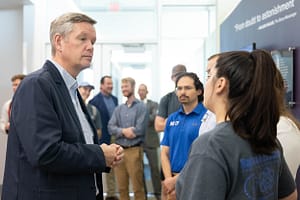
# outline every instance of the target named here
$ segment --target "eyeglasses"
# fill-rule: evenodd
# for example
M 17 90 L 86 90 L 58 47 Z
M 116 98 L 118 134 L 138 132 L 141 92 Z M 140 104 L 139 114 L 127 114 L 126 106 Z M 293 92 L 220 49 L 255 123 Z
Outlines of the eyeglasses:
M 182 91 L 183 90 L 188 91 L 194 89 L 195 89 L 195 87 L 189 86 L 182 86 L 184 87 L 179 86 L 177 88 L 176 86 L 176 91 Z

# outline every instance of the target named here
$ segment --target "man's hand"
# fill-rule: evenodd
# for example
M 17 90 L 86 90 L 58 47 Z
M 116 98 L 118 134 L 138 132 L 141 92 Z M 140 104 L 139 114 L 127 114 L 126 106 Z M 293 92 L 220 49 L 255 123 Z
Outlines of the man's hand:
M 117 153 L 116 157 L 111 166 L 112 168 L 114 167 L 123 161 L 124 154 L 124 150 L 120 145 L 114 144 L 110 144 L 114 146 L 115 146 L 117 150 L 116 155 Z
M 165 178 L 165 180 L 163 182 L 164 187 L 165 187 L 168 194 L 171 194 L 174 189 L 175 191 L 175 186 L 177 178 L 178 177 L 167 177 L 169 178 Z
M 114 144 L 108 145 L 104 143 L 99 146 L 101 147 L 104 154 L 107 168 L 108 167 L 114 167 L 122 161 L 124 154 L 123 149 L 120 145 Z
M 127 127 L 129 128 L 124 128 L 122 129 L 122 133 L 126 138 L 131 139 L 135 138 L 136 136 L 134 132 L 133 131 L 133 127 Z
M 176 178 L 174 177 L 168 177 L 170 178 L 166 178 L 162 183 L 163 192 L 166 197 L 166 200 L 176 200 L 176 193 L 175 188 Z

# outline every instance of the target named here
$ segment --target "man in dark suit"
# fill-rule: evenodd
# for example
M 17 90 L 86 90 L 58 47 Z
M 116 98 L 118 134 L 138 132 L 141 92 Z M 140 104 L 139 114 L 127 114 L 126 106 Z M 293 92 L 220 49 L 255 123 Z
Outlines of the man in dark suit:
M 97 107 L 101 114 L 102 124 L 103 125 L 102 132 L 102 136 L 99 140 L 100 144 L 104 143 L 109 144 L 111 143 L 111 136 L 108 132 L 107 126 L 109 119 L 110 119 L 115 108 L 118 104 L 118 100 L 112 93 L 113 86 L 112 77 L 106 75 L 101 78 L 100 83 L 100 92 L 88 102 Z
M 114 110 L 118 104 L 118 99 L 114 96 L 112 94 L 113 84 L 112 77 L 106 75 L 101 78 L 100 83 L 100 91 L 89 103 L 95 106 L 99 111 L 101 116 L 102 124 L 102 136 L 99 141 L 100 144 L 109 144 L 112 142 L 111 139 L 111 135 L 109 134 L 107 126 L 110 119 Z M 111 170 L 111 172 L 106 174 L 107 195 L 105 199 L 108 200 L 118 200 L 117 196 L 116 195 L 116 183 L 115 179 L 114 170 Z
M 99 146 L 96 131 L 88 114 L 85 106 L 77 90 L 77 84 L 76 77 L 80 71 L 90 66 L 93 54 L 93 45 L 97 39 L 94 25 L 96 21 L 83 14 L 77 13 L 67 13 L 52 21 L 50 29 L 50 37 L 52 48 L 52 59 L 47 61 L 41 69 L 28 75 L 22 82 L 15 94 L 13 100 L 10 131 L 8 139 L 2 196 L 2 200 L 33 200 L 37 199 L 42 200 L 50 199 L 61 200 L 76 200 L 80 199 L 95 200 L 98 192 L 98 199 L 103 199 L 102 188 L 101 172 L 108 171 L 109 167 L 113 167 L 121 161 L 123 156 L 123 149 L 119 145 L 113 144 L 109 145 L 103 144 Z
M 138 93 L 140 97 L 140 100 L 146 105 L 147 109 L 146 124 L 146 131 L 143 148 L 144 146 L 144 151 L 148 159 L 151 173 L 151 177 L 153 189 L 155 197 L 159 200 L 161 195 L 161 185 L 159 168 L 158 149 L 160 145 L 159 134 L 155 131 L 154 124 L 155 117 L 157 113 L 158 107 L 158 103 L 153 101 L 149 99 L 147 99 L 148 89 L 147 91 L 147 86 L 144 84 L 140 84 L 139 88 L 138 89 Z

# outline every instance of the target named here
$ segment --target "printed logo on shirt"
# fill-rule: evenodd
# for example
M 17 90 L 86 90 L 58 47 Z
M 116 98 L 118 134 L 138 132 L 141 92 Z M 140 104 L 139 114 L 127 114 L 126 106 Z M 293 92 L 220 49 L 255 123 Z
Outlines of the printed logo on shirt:
M 179 121 L 170 121 L 170 126 L 175 126 L 179 125 Z
M 273 192 L 278 190 L 274 187 L 276 187 L 276 182 L 279 176 L 275 172 L 276 165 L 278 165 L 278 160 L 280 159 L 280 155 L 279 150 L 270 155 L 262 155 L 249 158 L 245 159 L 240 159 L 240 165 L 244 178 L 245 176 L 244 187 L 244 194 L 250 199 L 263 199 L 267 200 L 270 199 L 274 199 L 278 196 Z
M 190 125 L 193 126 L 200 126 L 199 122 L 194 122 Z

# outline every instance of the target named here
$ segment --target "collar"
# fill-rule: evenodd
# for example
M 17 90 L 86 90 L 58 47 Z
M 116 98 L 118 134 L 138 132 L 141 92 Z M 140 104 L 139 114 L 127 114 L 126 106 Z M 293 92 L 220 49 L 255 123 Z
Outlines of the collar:
M 100 94 L 105 98 L 111 98 L 113 96 L 111 94 L 107 95 L 100 91 Z
M 207 110 L 201 102 L 200 101 L 196 107 L 195 107 L 191 113 L 188 114 L 195 113 L 199 115 L 203 112 L 204 109 L 206 111 Z M 183 108 L 182 104 L 179 109 L 179 113 L 186 115 L 183 109 Z
M 131 107 L 135 104 L 139 103 L 140 101 L 139 100 L 135 98 L 132 102 L 132 104 L 128 105 L 127 102 L 127 100 L 124 104 Z
M 139 100 L 145 104 L 147 104 L 148 99 L 146 98 L 143 100 Z
M 72 77 L 61 65 L 54 61 L 55 60 L 50 59 L 50 60 L 58 70 L 60 73 L 68 89 L 68 90 L 73 91 L 77 91 L 75 90 L 79 87 L 78 86 L 77 80 Z

